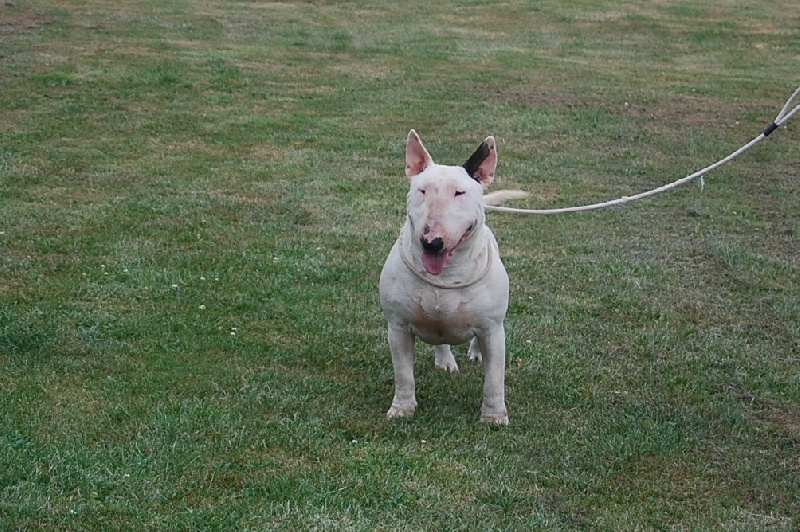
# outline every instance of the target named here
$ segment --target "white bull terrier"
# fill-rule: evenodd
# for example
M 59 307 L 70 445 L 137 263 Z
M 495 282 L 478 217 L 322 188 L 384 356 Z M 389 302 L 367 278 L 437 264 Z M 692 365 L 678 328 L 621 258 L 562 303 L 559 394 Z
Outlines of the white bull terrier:
M 380 300 L 388 325 L 388 336 L 395 378 L 395 393 L 387 418 L 396 418 L 413 414 L 416 408 L 414 370 L 416 337 L 434 346 L 436 366 L 450 372 L 459 371 L 449 345 L 470 342 L 469 360 L 482 360 L 484 372 L 483 400 L 480 418 L 482 422 L 508 424 L 504 385 L 505 373 L 505 341 L 504 320 L 508 305 L 509 282 L 494 235 L 485 224 L 484 206 L 524 196 L 520 191 L 505 191 L 484 195 L 484 191 L 493 180 L 497 161 L 497 150 L 494 138 L 489 135 L 462 167 L 435 164 L 416 132 L 412 129 L 407 137 L 406 158 L 406 174 L 410 181 L 407 203 L 407 219 L 386 261 L 380 276 Z

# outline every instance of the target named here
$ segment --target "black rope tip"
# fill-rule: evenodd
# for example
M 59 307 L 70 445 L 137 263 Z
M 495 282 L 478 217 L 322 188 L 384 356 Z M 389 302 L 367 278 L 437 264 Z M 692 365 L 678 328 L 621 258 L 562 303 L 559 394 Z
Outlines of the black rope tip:
M 773 122 L 764 130 L 763 134 L 765 138 L 766 137 L 768 136 L 774 131 L 778 128 L 778 125 Z

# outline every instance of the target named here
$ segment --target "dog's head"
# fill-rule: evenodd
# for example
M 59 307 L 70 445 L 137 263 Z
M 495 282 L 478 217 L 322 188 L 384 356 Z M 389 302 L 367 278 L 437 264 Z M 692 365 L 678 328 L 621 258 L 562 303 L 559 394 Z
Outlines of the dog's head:
M 493 180 L 497 161 L 497 149 L 493 136 L 487 137 L 462 167 L 435 164 L 416 132 L 412 129 L 408 134 L 406 152 L 406 172 L 411 184 L 407 202 L 408 216 L 416 239 L 421 244 L 423 267 L 430 274 L 439 276 L 457 249 L 483 223 L 484 215 L 483 192 Z

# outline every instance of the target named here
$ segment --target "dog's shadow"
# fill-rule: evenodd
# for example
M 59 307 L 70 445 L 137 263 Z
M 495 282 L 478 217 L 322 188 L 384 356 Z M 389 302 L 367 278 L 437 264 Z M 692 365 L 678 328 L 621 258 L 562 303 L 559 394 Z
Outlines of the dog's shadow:
M 480 417 L 480 409 L 483 390 L 483 370 L 480 362 L 468 360 L 468 344 L 451 347 L 459 367 L 459 372 L 449 372 L 435 366 L 433 350 L 431 346 L 418 341 L 416 347 L 416 358 L 415 365 L 417 396 L 419 406 L 414 416 L 432 421 L 436 419 L 451 421 L 460 421 Z

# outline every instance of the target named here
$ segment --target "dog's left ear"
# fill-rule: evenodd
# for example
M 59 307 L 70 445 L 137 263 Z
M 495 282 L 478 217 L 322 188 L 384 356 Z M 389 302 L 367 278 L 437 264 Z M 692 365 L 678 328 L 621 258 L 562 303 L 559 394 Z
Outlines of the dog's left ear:
M 480 183 L 486 188 L 492 183 L 497 163 L 497 147 L 493 136 L 488 136 L 481 144 L 463 166 L 468 175 Z

